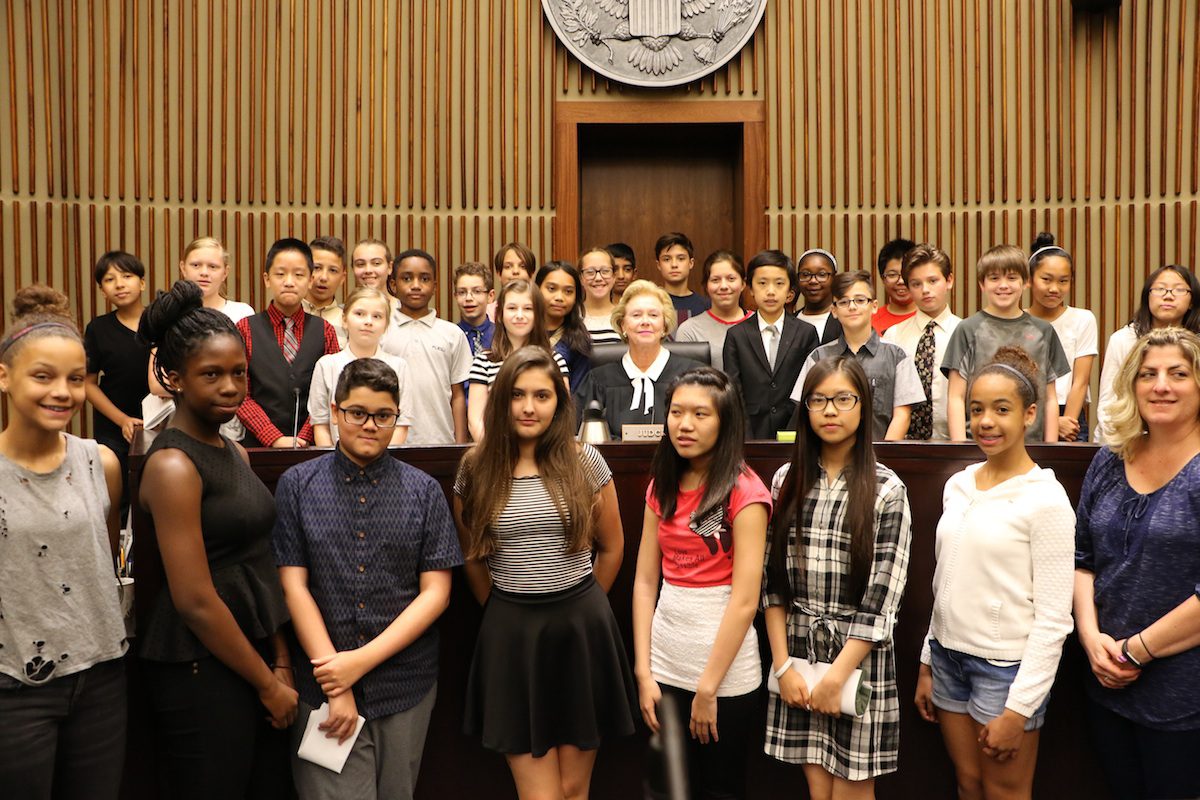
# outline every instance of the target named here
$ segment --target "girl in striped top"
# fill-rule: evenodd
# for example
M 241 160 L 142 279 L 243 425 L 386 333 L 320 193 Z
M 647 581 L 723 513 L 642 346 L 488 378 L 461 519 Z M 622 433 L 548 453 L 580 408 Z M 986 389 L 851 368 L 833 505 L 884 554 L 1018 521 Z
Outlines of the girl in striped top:
M 574 409 L 557 363 L 543 347 L 524 347 L 505 358 L 483 411 L 489 435 L 464 455 L 454 487 L 454 505 L 470 588 L 485 607 L 467 685 L 465 730 L 481 736 L 483 745 L 506 756 L 521 797 L 544 793 L 551 786 L 567 797 L 586 796 L 597 749 L 604 735 L 633 733 L 633 679 L 606 593 L 620 568 L 624 537 L 610 471 L 597 450 L 574 443 Z M 539 676 L 555 676 L 553 681 L 530 679 Z
M 534 345 L 550 351 L 551 345 L 545 327 L 544 303 L 540 290 L 528 281 L 519 279 L 504 284 L 497 301 L 498 317 L 491 348 L 475 354 L 468 380 L 468 425 L 472 438 L 477 442 L 481 440 L 485 429 L 484 423 L 486 402 L 492 385 L 506 356 L 527 345 Z M 558 353 L 554 352 L 553 357 L 566 382 L 569 372 L 566 363 Z

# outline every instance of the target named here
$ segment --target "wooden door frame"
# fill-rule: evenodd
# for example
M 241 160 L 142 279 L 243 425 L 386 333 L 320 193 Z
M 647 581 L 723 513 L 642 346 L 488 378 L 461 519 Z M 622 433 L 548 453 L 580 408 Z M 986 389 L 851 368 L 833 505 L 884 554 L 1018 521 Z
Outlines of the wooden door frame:
M 741 256 L 745 259 L 767 246 L 767 171 L 766 110 L 764 101 L 707 101 L 617 102 L 557 101 L 554 106 L 553 198 L 556 211 L 553 228 L 553 252 L 556 259 L 574 261 L 580 250 L 580 193 L 579 126 L 586 124 L 737 124 L 741 126 L 742 146 L 736 172 L 741 203 Z

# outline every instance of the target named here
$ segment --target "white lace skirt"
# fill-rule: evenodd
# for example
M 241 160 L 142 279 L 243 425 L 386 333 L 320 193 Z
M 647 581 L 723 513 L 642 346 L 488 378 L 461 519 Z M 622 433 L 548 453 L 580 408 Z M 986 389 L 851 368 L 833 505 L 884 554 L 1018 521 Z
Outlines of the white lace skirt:
M 658 682 L 695 692 L 699 679 L 705 668 L 733 590 L 730 585 L 707 587 L 680 587 L 664 581 L 652 623 L 650 656 L 652 674 Z M 717 697 L 739 696 L 753 691 L 760 686 L 762 673 L 756 631 L 751 624 L 737 653 L 717 691 Z

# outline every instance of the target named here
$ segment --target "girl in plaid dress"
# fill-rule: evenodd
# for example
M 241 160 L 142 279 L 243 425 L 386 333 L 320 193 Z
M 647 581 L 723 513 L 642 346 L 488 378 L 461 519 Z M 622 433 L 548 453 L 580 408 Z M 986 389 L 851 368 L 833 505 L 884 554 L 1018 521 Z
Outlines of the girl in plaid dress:
M 808 424 L 799 424 L 794 459 L 775 474 L 772 485 L 777 508 L 767 543 L 764 605 L 773 666 L 781 692 L 770 695 L 764 752 L 782 761 L 802 764 L 813 799 L 873 797 L 874 777 L 897 770 L 899 714 L 892 632 L 905 585 L 910 543 L 910 517 L 906 489 L 892 470 L 875 461 L 870 437 L 871 398 L 869 381 L 855 358 L 839 357 L 815 363 L 804 380 L 802 410 Z M 854 669 L 860 669 L 872 693 L 861 718 L 839 714 L 841 691 Z M 833 663 L 823 679 L 810 687 L 792 667 L 792 661 L 808 658 L 811 649 L 818 660 Z

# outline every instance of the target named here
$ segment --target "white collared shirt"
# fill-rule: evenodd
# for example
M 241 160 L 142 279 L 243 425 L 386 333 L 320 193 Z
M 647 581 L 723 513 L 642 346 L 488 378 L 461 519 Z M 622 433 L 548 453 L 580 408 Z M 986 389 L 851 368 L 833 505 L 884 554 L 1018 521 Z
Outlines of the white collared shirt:
M 643 414 L 649 414 L 653 407 L 654 399 L 654 382 L 658 380 L 664 370 L 670 355 L 664 346 L 648 369 L 643 372 L 634 363 L 628 352 L 622 357 L 622 365 L 633 386 L 633 398 L 629 410 L 636 410 L 640 407 Z
M 758 326 L 764 350 L 767 355 L 769 362 L 771 351 L 771 335 L 767 329 L 772 326 L 775 328 L 774 339 L 776 347 L 776 353 L 778 353 L 778 345 L 781 339 L 783 331 L 785 310 L 773 323 L 768 323 L 761 314 L 757 315 Z
M 469 378 L 472 357 L 468 340 L 458 325 L 438 318 L 436 312 L 431 309 L 425 316 L 415 319 L 396 309 L 380 343 L 382 351 L 398 356 L 407 362 L 412 390 L 412 414 L 414 421 L 407 440 L 407 444 L 437 445 L 454 443 L 454 421 L 451 406 L 452 386 L 461 384 Z
M 932 379 L 930 388 L 933 404 L 931 441 L 945 441 L 949 440 L 947 412 L 948 380 L 940 368 L 950 338 L 961 319 L 946 306 L 936 318 L 932 318 L 920 309 L 911 317 L 888 328 L 883 336 L 883 340 L 900 346 L 915 361 L 917 347 L 927 324 L 934 321 L 934 342 L 935 348 Z

